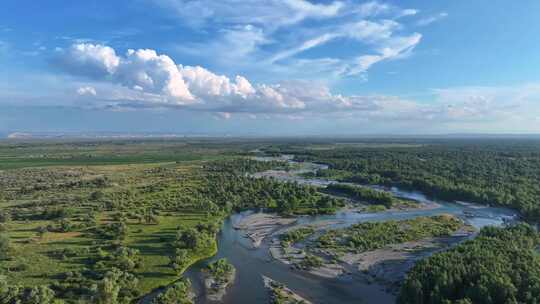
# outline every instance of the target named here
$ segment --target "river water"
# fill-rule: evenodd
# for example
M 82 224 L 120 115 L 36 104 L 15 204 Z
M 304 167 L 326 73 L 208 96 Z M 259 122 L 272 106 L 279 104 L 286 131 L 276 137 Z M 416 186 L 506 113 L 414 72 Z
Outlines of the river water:
M 269 277 L 286 285 L 292 290 L 303 297 L 316 303 L 334 304 L 359 303 L 394 303 L 396 297 L 385 291 L 385 287 L 375 284 L 370 284 L 347 277 L 334 279 L 320 278 L 306 272 L 294 271 L 284 264 L 271 258 L 267 240 L 258 248 L 253 248 L 251 241 L 244 236 L 244 232 L 233 228 L 234 224 L 255 211 L 247 211 L 233 215 L 224 222 L 222 229 L 218 236 L 218 252 L 216 256 L 195 264 L 189 268 L 185 274 L 192 281 L 194 290 L 197 294 L 196 303 L 201 304 L 213 303 L 205 300 L 201 270 L 209 263 L 217 259 L 226 258 L 237 268 L 235 283 L 229 287 L 223 303 L 232 304 L 256 304 L 269 302 L 269 294 L 263 284 L 262 275 Z M 418 192 L 401 190 L 397 188 L 386 188 L 396 196 L 430 204 L 437 203 L 436 207 L 429 209 L 372 213 L 360 213 L 353 211 L 340 211 L 333 215 L 311 216 L 303 216 L 297 221 L 302 224 L 327 220 L 336 221 L 334 228 L 345 227 L 355 223 L 366 221 L 382 221 L 408 219 L 420 216 L 428 216 L 444 214 L 451 214 L 459 217 L 475 227 L 480 228 L 487 225 L 501 226 L 508 220 L 515 218 L 515 211 L 503 208 L 481 206 L 462 202 L 448 202 L 431 199 Z M 314 171 L 326 168 L 323 164 L 304 163 L 296 170 L 291 172 L 279 171 L 267 171 L 254 175 L 258 177 L 273 177 L 277 179 L 321 186 L 335 181 L 301 178 L 297 174 L 303 172 Z M 288 162 L 294 162 L 288 158 Z

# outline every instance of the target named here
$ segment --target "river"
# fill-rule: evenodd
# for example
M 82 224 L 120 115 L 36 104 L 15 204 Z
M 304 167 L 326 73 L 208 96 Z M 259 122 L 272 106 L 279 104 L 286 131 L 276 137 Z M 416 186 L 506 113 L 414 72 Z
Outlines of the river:
M 253 248 L 251 241 L 244 236 L 244 232 L 233 228 L 233 224 L 255 211 L 245 211 L 231 216 L 224 223 L 221 231 L 218 235 L 218 252 L 216 256 L 193 265 L 184 273 L 192 281 L 194 290 L 197 295 L 196 304 L 213 303 L 206 300 L 201 275 L 201 269 L 214 260 L 226 257 L 237 269 L 236 281 L 229 288 L 223 302 L 229 304 L 248 304 L 269 303 L 269 294 L 263 284 L 261 274 L 284 284 L 303 297 L 316 303 L 334 304 L 359 303 L 394 303 L 396 297 L 387 291 L 382 285 L 364 283 L 349 277 L 334 279 L 320 278 L 306 272 L 294 271 L 284 264 L 270 257 L 268 241 L 263 242 L 259 248 Z M 461 202 L 447 202 L 429 198 L 419 192 L 402 190 L 397 188 L 384 188 L 398 197 L 406 198 L 435 205 L 434 208 L 403 211 L 393 211 L 374 213 L 359 213 L 355 211 L 340 211 L 333 215 L 299 217 L 298 223 L 313 223 L 324 220 L 337 221 L 333 228 L 344 227 L 363 221 L 376 221 L 397 220 L 444 214 L 451 214 L 461 218 L 468 223 L 477 228 L 489 225 L 501 226 L 507 220 L 515 219 L 515 211 L 503 208 L 482 206 Z M 300 183 L 321 186 L 335 181 L 301 178 L 298 173 L 325 169 L 325 165 L 310 163 L 299 164 L 288 158 L 284 158 L 299 168 L 289 172 L 272 170 L 256 174 L 255 177 L 271 177 L 285 181 L 296 181 Z M 270 160 L 267 158 L 259 160 Z

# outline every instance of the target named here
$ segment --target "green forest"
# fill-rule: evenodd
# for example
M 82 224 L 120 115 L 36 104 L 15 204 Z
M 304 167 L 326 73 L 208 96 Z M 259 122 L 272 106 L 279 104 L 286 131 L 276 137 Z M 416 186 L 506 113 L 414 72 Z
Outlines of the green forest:
M 440 199 L 466 201 L 512 207 L 519 211 L 527 218 L 533 220 L 540 219 L 540 145 L 539 141 L 511 140 L 497 141 L 496 140 L 481 140 L 434 142 L 425 143 L 419 140 L 420 146 L 377 148 L 370 147 L 354 148 L 348 147 L 320 150 L 294 149 L 284 146 L 279 146 L 284 152 L 296 154 L 297 159 L 313 161 L 328 164 L 329 170 L 322 170 L 318 175 L 325 178 L 334 177 L 342 181 L 364 184 L 394 186 L 421 191 L 426 194 Z
M 392 194 L 383 191 L 379 191 L 365 187 L 352 185 L 342 184 L 331 184 L 326 187 L 326 191 L 333 193 L 339 193 L 344 194 L 353 199 L 371 204 L 382 205 L 389 209 L 397 200 Z
M 136 303 L 150 292 L 168 286 L 151 304 L 194 303 L 190 295 L 192 283 L 183 276 L 189 266 L 215 255 L 218 249 L 216 238 L 225 219 L 236 212 L 247 210 L 262 210 L 287 218 L 333 214 L 357 204 L 364 206 L 392 208 L 401 201 L 389 192 L 374 190 L 363 185 L 397 186 L 418 191 L 437 198 L 509 207 L 532 225 L 519 224 L 504 228 L 484 228 L 475 238 L 418 262 L 403 283 L 398 299 L 398 303 L 538 303 L 540 296 L 540 269 L 537 250 L 540 241 L 533 224 L 540 218 L 540 142 L 532 140 L 478 141 L 455 140 L 441 141 L 416 140 L 376 141 L 349 140 L 338 143 L 334 140 L 228 140 L 196 139 L 190 140 L 126 140 L 92 141 L 0 142 L 0 304 L 39 303 L 72 304 L 97 303 L 101 304 Z M 363 252 L 402 242 L 449 235 L 465 225 L 462 219 L 442 215 L 397 221 L 358 223 L 343 229 L 332 229 L 315 239 L 317 248 L 349 252 Z M 254 173 L 269 170 L 292 171 L 304 161 L 327 164 L 329 169 L 300 175 L 348 182 L 344 185 L 314 186 L 271 178 L 255 178 Z M 316 231 L 308 226 L 282 234 L 279 239 L 283 246 L 300 242 Z M 226 276 L 231 266 L 223 260 L 209 266 L 208 271 L 217 276 Z M 282 160 L 258 161 L 254 156 L 293 154 L 297 163 L 288 163 Z M 306 270 L 321 266 L 324 260 L 314 255 L 307 255 L 300 268 Z
M 402 304 L 453 303 L 473 303 L 484 304 L 507 303 L 540 303 L 540 258 L 537 251 L 540 240 L 540 236 L 536 230 L 525 224 L 520 224 L 506 229 L 489 227 L 483 229 L 477 237 L 443 253 L 439 253 L 417 263 L 409 274 L 401 289 L 398 302 Z

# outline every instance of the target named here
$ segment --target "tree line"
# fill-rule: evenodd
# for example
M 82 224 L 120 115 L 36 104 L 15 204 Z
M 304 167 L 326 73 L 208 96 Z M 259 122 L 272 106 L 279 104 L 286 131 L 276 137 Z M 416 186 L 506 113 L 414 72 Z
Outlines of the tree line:
M 339 148 L 327 150 L 309 150 L 295 151 L 297 159 L 301 160 L 321 162 L 329 165 L 329 171 L 323 170 L 319 173 L 327 177 L 334 177 L 341 181 L 348 181 L 358 183 L 394 186 L 421 191 L 428 195 L 447 200 L 457 200 L 511 207 L 517 209 L 527 218 L 533 220 L 540 219 L 540 143 L 536 141 L 502 141 L 496 142 L 489 141 L 467 142 L 446 142 L 415 147 L 399 148 Z
M 484 227 L 476 239 L 467 241 L 448 251 L 436 254 L 417 263 L 409 273 L 401 289 L 398 300 L 398 304 L 459 303 L 491 304 L 516 303 L 540 303 L 540 258 L 537 252 L 537 248 L 540 243 L 540 236 L 536 230 L 527 224 L 520 224 L 506 228 Z

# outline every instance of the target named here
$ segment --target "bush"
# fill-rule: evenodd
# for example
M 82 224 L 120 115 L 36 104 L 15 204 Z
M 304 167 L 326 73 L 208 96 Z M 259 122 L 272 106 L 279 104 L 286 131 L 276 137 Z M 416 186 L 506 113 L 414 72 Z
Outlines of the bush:
M 10 221 L 11 219 L 11 215 L 8 211 L 4 210 L 0 210 L 0 223 L 6 223 Z
M 324 260 L 321 258 L 317 256 L 309 254 L 306 255 L 306 256 L 298 265 L 301 269 L 308 270 L 315 268 L 317 268 L 323 266 Z
M 167 288 L 164 292 L 159 294 L 152 302 L 152 304 L 191 304 L 194 302 L 190 298 L 189 294 L 191 286 L 189 279 L 182 278 L 172 286 Z
M 234 266 L 227 261 L 227 259 L 223 258 L 209 264 L 207 267 L 207 271 L 218 281 L 227 279 L 228 276 L 235 270 Z

